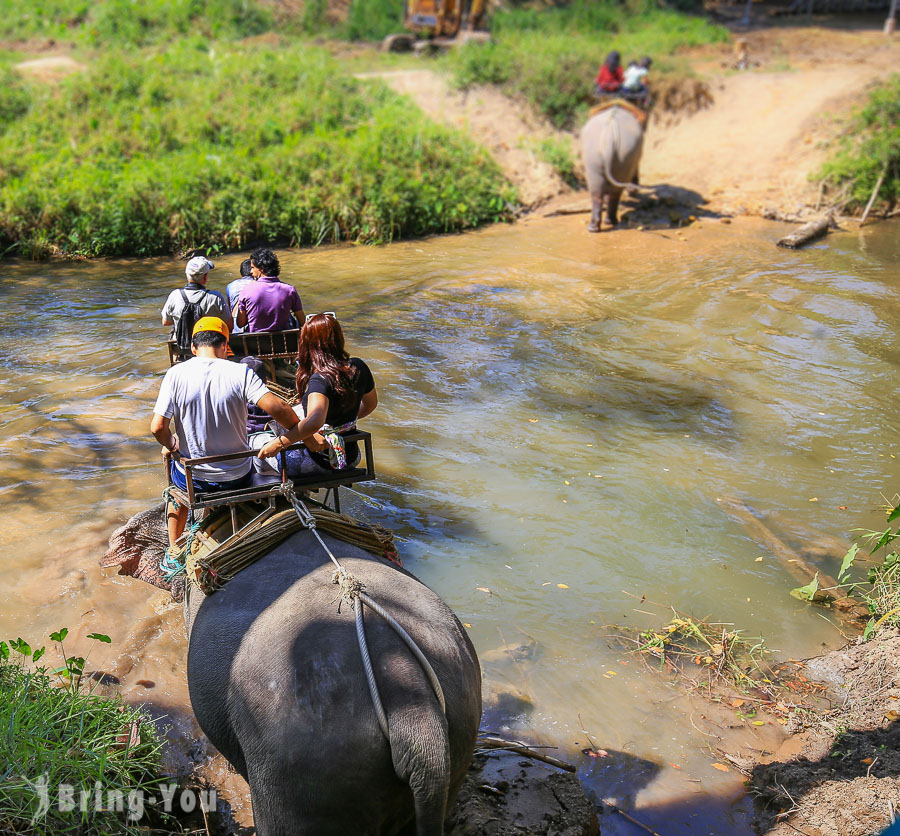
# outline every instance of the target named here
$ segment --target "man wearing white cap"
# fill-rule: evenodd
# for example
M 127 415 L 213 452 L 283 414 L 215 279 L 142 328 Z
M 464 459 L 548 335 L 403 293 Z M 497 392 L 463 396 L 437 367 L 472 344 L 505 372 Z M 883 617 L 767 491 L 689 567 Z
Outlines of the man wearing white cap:
M 202 316 L 212 316 L 220 318 L 231 328 L 232 318 L 228 305 L 221 293 L 206 288 L 209 271 L 214 268 L 214 264 L 202 255 L 188 260 L 185 270 L 187 281 L 185 287 L 174 290 L 170 293 L 161 312 L 163 325 L 176 325 L 188 303 L 199 305 Z

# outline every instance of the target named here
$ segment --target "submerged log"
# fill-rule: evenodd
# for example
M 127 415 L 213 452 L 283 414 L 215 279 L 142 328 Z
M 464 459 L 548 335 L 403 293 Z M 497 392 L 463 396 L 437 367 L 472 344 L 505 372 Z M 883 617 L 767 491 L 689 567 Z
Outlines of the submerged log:
M 802 225 L 800 228 L 778 240 L 777 246 L 794 249 L 799 248 L 823 235 L 828 231 L 831 221 L 830 216 L 826 216 Z
M 838 584 L 837 580 L 810 563 L 770 530 L 751 510 L 745 503 L 735 497 L 720 497 L 717 501 L 726 507 L 729 514 L 744 525 L 751 537 L 777 557 L 787 571 L 803 585 L 809 584 L 818 574 L 818 589 L 815 600 L 830 605 L 834 613 L 844 622 L 858 628 L 870 618 L 870 612 L 864 604 L 848 595 Z

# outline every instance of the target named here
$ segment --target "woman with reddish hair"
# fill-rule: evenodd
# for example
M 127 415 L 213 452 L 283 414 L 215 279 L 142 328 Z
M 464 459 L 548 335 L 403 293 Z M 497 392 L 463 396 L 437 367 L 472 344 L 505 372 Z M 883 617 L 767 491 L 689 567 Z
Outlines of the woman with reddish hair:
M 354 429 L 358 420 L 370 414 L 377 406 L 377 394 L 372 373 L 364 361 L 356 357 L 350 357 L 345 348 L 343 331 L 333 312 L 308 315 L 299 335 L 298 369 L 296 378 L 297 392 L 302 394 L 301 403 L 303 414 L 299 423 L 292 429 L 284 432 L 261 448 L 258 455 L 262 459 L 275 456 L 293 443 L 302 441 L 307 448 L 289 452 L 287 458 L 287 475 L 294 477 L 315 475 L 354 466 L 359 462 L 360 454 L 357 442 L 344 442 L 342 434 Z

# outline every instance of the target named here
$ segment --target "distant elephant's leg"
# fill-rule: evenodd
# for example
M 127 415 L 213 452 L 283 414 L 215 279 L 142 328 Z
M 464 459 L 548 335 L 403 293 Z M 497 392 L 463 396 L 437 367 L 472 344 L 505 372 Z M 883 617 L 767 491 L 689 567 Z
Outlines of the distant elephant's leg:
M 607 217 L 610 225 L 615 226 L 618 224 L 618 207 L 621 194 L 621 190 L 614 190 L 609 193 L 607 212 Z
M 601 230 L 604 195 L 602 187 L 598 193 L 591 193 L 592 208 L 591 215 L 591 219 L 587 230 L 592 233 L 600 232 Z

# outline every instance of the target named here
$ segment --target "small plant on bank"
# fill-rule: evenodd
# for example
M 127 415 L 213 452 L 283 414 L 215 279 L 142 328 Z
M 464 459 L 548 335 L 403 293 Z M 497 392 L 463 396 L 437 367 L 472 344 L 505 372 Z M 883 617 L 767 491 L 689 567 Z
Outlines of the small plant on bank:
M 0 831 L 21 834 L 136 834 L 146 832 L 146 824 L 137 821 L 136 793 L 158 787 L 160 743 L 153 725 L 140 710 L 125 705 L 120 699 L 103 699 L 84 687 L 83 677 L 86 658 L 66 654 L 64 643 L 69 631 L 63 628 L 49 636 L 59 647 L 63 663 L 52 670 L 36 665 L 45 655 L 45 646 L 34 650 L 23 638 L 0 642 L 0 758 L 4 771 L 0 787 Z M 109 637 L 95 632 L 87 638 L 108 644 Z
M 900 554 L 892 545 L 900 536 L 900 503 L 886 508 L 888 527 L 882 530 L 857 529 L 860 541 L 866 544 L 872 554 L 882 551 L 886 553 L 882 563 L 868 568 L 865 582 L 851 582 L 851 571 L 860 552 L 859 545 L 853 544 L 844 556 L 837 578 L 838 585 L 863 601 L 871 614 L 863 632 L 863 640 L 869 640 L 884 626 L 900 627 Z M 814 601 L 820 590 L 818 573 L 808 585 L 792 590 L 791 594 L 800 599 Z
M 817 175 L 824 183 L 833 202 L 842 207 L 848 207 L 853 210 L 862 210 L 875 194 L 874 205 L 884 207 L 886 212 L 891 212 L 900 198 L 900 74 L 895 74 L 886 82 L 873 89 L 865 104 L 854 116 L 839 142 L 837 150 Z

